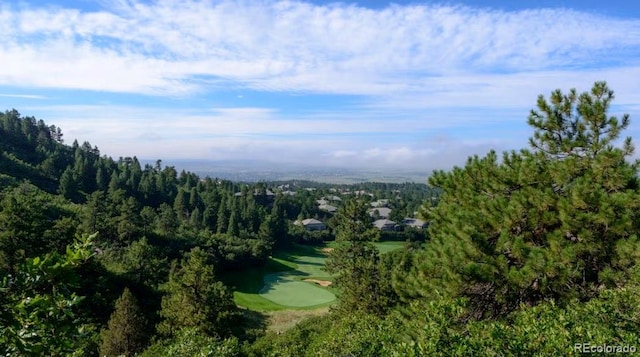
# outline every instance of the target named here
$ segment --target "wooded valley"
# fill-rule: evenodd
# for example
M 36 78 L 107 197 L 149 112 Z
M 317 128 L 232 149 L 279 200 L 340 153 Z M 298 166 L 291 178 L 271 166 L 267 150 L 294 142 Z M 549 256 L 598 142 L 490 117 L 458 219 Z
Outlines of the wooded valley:
M 66 145 L 62 129 L 11 109 L 0 114 L 0 354 L 8 356 L 72 355 L 77 356 L 358 356 L 577 355 L 591 348 L 634 351 L 640 343 L 640 188 L 631 139 L 622 137 L 630 122 L 628 114 L 618 118 L 609 114 L 614 92 L 603 82 L 597 82 L 588 93 L 553 91 L 549 97 L 540 96 L 527 121 L 533 132 L 527 149 L 470 157 L 464 166 L 433 173 L 426 184 L 368 183 L 341 185 L 294 180 L 278 182 L 237 182 L 195 175 L 158 162 L 143 164 L 135 156 L 113 159 L 88 142 Z M 294 302 L 278 282 L 286 280 L 311 289 L 304 299 L 317 295 L 314 303 Z M 274 329 L 273 311 L 293 311 L 304 316 L 285 328 Z

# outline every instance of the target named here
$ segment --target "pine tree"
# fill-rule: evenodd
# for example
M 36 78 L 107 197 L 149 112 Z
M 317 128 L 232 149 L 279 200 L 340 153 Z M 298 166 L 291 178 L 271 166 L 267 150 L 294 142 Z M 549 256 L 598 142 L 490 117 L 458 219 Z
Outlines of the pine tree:
M 78 183 L 74 175 L 71 167 L 69 167 L 61 174 L 60 180 L 59 193 L 66 198 L 73 200 L 77 200 L 79 196 L 79 191 Z
M 189 218 L 188 197 L 188 193 L 184 189 L 180 188 L 175 198 L 173 203 L 173 207 L 177 215 L 180 220 L 184 220 Z
M 122 295 L 115 303 L 115 310 L 110 317 L 107 328 L 101 332 L 100 356 L 131 356 L 141 351 L 146 345 L 148 337 L 147 330 L 147 322 L 141 311 L 135 298 L 128 288 L 125 288 Z
M 207 261 L 207 254 L 197 247 L 189 252 L 189 257 L 182 262 L 182 266 L 174 268 L 165 287 L 167 294 L 162 300 L 162 309 L 160 314 L 164 319 L 158 327 L 159 332 L 168 335 L 172 335 L 182 328 L 196 328 L 203 333 L 209 336 L 220 337 L 228 336 L 232 330 L 237 324 L 239 316 L 231 293 L 221 282 L 215 280 L 213 267 Z
M 240 233 L 239 222 L 239 213 L 237 207 L 237 205 L 233 205 L 231 209 L 231 213 L 229 219 L 228 229 L 227 233 L 235 237 L 238 237 Z
M 336 240 L 339 244 L 330 254 L 325 266 L 328 272 L 335 276 L 334 280 L 335 286 L 340 290 L 338 309 L 345 312 L 353 312 L 360 311 L 377 314 L 384 314 L 395 298 L 395 294 L 383 280 L 379 250 L 371 242 L 379 238 L 379 233 L 371 224 L 366 205 L 363 201 L 355 200 L 349 200 L 342 206 L 337 215 Z
M 217 228 L 217 233 L 226 233 L 228 229 L 229 217 L 229 211 L 226 203 L 228 200 L 227 198 L 223 198 L 219 205 L 216 222 Z
M 634 152 L 629 137 L 620 149 L 612 145 L 629 123 L 627 114 L 620 120 L 606 115 L 614 93 L 602 82 L 597 82 L 590 92 L 579 95 L 573 90 L 567 95 L 555 90 L 548 103 L 541 95 L 538 100 L 538 109 L 531 112 L 529 123 L 535 130 L 530 142 L 533 150 L 505 153 L 500 161 L 494 151 L 483 158 L 470 157 L 464 168 L 457 167 L 451 172 L 438 171 L 428 180 L 431 186 L 444 190 L 438 205 L 425 210 L 432 223 L 429 229 L 430 241 L 405 289 L 423 296 L 448 295 L 469 297 L 473 314 L 477 317 L 504 315 L 524 304 L 529 305 L 545 300 L 553 300 L 561 303 L 576 298 L 587 299 L 594 296 L 602 287 L 624 284 L 630 268 L 640 259 L 639 224 L 640 200 L 637 174 L 638 164 L 625 161 Z

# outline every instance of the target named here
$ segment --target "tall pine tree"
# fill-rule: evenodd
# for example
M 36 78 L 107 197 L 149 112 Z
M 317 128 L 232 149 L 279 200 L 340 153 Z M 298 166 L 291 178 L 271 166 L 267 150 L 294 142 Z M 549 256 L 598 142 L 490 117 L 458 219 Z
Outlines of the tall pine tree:
M 325 266 L 328 272 L 335 276 L 334 281 L 335 285 L 339 290 L 339 300 L 338 309 L 344 312 L 354 312 L 358 311 L 377 314 L 383 314 L 394 299 L 395 293 L 391 290 L 389 285 L 382 281 L 382 275 L 380 255 L 377 249 L 371 242 L 379 238 L 379 233 L 371 224 L 371 219 L 367 212 L 367 206 L 364 201 L 352 199 L 348 201 L 341 207 L 336 216 L 337 223 L 336 232 L 336 239 L 338 246 L 330 253 Z
M 109 320 L 107 329 L 102 331 L 101 335 L 100 356 L 131 356 L 141 351 L 145 347 L 148 340 L 148 331 L 147 321 L 141 311 L 135 298 L 128 288 L 125 288 L 122 295 L 115 303 L 115 310 L 112 314 Z
M 523 305 L 530 305 L 547 299 L 562 303 L 575 298 L 591 298 L 603 287 L 625 284 L 630 268 L 640 259 L 640 243 L 638 236 L 640 220 L 637 163 L 627 161 L 634 150 L 628 137 L 620 148 L 613 145 L 630 122 L 627 114 L 620 120 L 607 114 L 614 94 L 604 82 L 597 82 L 590 91 L 579 95 L 573 90 L 565 94 L 558 90 L 553 92 L 548 102 L 543 96 L 538 97 L 537 109 L 531 112 L 529 123 L 535 130 L 530 142 L 533 149 L 505 153 L 500 161 L 494 151 L 483 158 L 471 157 L 463 168 L 457 167 L 450 172 L 437 171 L 429 180 L 430 185 L 443 190 L 438 206 L 425 209 L 432 222 L 429 229 L 431 240 L 411 278 L 407 290 L 422 296 L 448 295 L 469 297 L 475 317 L 501 316 Z
M 201 332 L 209 336 L 220 337 L 226 337 L 237 324 L 238 314 L 231 292 L 220 282 L 215 280 L 213 267 L 207 261 L 207 254 L 197 247 L 190 251 L 188 258 L 182 262 L 181 267 L 177 267 L 170 273 L 169 280 L 165 287 L 167 295 L 162 299 L 162 309 L 160 314 L 164 319 L 158 327 L 159 332 L 169 336 L 184 328 L 196 328 Z

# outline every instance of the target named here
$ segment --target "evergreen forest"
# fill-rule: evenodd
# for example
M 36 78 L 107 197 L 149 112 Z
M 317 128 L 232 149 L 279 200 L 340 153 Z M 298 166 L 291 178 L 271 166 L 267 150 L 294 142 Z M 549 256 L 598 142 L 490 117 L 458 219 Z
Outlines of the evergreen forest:
M 614 116 L 610 113 L 615 94 L 605 82 L 596 82 L 588 92 L 557 90 L 539 97 L 527 120 L 532 135 L 520 150 L 469 157 L 465 165 L 434 172 L 424 183 L 368 183 L 341 185 L 292 180 L 279 182 L 238 182 L 197 175 L 162 163 L 141 163 L 135 156 L 112 158 L 87 142 L 66 144 L 62 129 L 11 109 L 0 114 L 0 356 L 525 356 L 578 355 L 585 352 L 634 352 L 640 344 L 640 186 L 632 139 L 623 136 L 630 123 L 629 115 Z M 330 277 L 337 300 L 320 313 L 302 319 L 286 329 L 274 331 L 263 310 L 239 303 L 236 290 L 258 272 L 273 269 L 278 256 L 330 245 L 323 269 Z M 381 214 L 371 208 L 383 202 L 390 210 L 389 219 L 398 223 L 409 216 L 427 222 L 428 228 L 377 229 L 372 223 Z M 326 230 L 308 231 L 298 222 L 312 218 L 326 223 Z M 402 248 L 383 253 L 375 242 L 403 242 Z M 334 213 L 317 203 L 337 196 Z

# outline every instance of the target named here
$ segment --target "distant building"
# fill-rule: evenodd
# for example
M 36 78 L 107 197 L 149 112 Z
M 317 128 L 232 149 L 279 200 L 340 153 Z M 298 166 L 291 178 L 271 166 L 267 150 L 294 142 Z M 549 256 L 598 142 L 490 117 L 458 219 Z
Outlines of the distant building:
M 266 189 L 264 192 L 265 195 L 269 198 L 273 199 L 275 196 L 275 194 L 270 189 Z M 243 196 L 243 193 L 241 192 L 237 192 L 233 194 L 235 195 L 233 196 L 239 197 Z M 253 195 L 255 196 L 259 196 L 260 194 L 259 190 L 255 189 Z
M 426 228 L 428 223 L 420 219 L 414 218 L 405 218 L 402 222 L 403 225 L 415 228 L 422 229 Z
M 387 219 L 379 219 L 373 222 L 373 226 L 382 231 L 395 231 L 399 229 L 399 225 L 395 222 Z
M 334 206 L 328 204 L 324 204 L 317 207 L 321 210 L 326 211 L 332 213 L 333 213 L 337 212 L 338 208 Z
M 306 220 L 298 221 L 294 222 L 294 224 L 303 226 L 306 230 L 311 231 L 317 231 L 324 230 L 326 229 L 326 225 L 322 222 L 318 220 L 314 219 L 304 219 Z
M 368 211 L 370 216 L 375 218 L 379 218 L 384 219 L 388 218 L 391 212 L 391 209 L 387 207 L 380 207 L 378 208 L 373 208 Z M 377 217 L 376 216 L 376 211 L 377 213 Z
M 363 190 L 358 190 L 360 191 L 353 191 L 353 192 L 356 196 L 367 195 L 371 197 L 375 196 L 371 193 L 369 193 Z
M 389 202 L 389 200 L 387 199 L 380 199 L 376 201 L 370 203 L 371 206 L 376 208 L 379 207 L 387 207 Z

